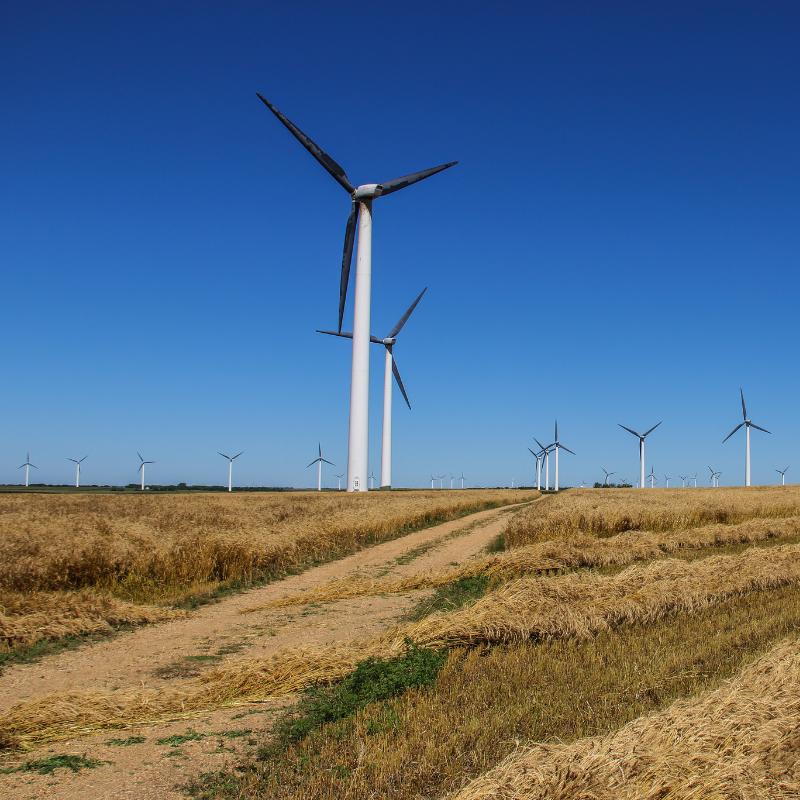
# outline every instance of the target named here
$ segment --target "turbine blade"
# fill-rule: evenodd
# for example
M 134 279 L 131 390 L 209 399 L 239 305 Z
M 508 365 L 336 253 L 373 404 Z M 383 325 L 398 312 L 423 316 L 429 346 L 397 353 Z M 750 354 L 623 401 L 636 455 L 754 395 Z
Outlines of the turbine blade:
M 640 434 L 634 430 L 628 427 L 618 423 L 619 427 L 620 427 L 627 431 L 638 438 L 642 438 Z
M 302 145 L 345 190 L 351 194 L 354 190 L 342 166 L 339 164 L 265 98 L 257 92 L 259 98 Z
M 140 459 L 140 461 L 144 461 L 144 460 L 140 453 L 137 450 L 137 454 Z
M 398 335 L 427 290 L 427 286 L 420 293 L 393 328 L 388 335 L 387 338 L 394 338 Z
M 743 420 L 747 420 L 747 414 L 745 401 L 742 388 L 740 386 L 740 393 L 742 409 L 743 416 Z
M 723 443 L 724 443 L 735 433 L 746 424 L 744 422 L 739 424 L 723 439 Z
M 394 179 L 380 184 L 381 188 L 381 195 L 387 195 L 416 183 L 453 166 L 459 162 L 450 162 L 431 168 Z
M 220 451 L 217 451 L 219 455 L 220 455 L 225 458 L 230 460 L 230 457 L 226 454 Z
M 334 466 L 336 465 L 332 463 L 334 462 L 331 462 L 323 458 L 319 460 L 323 461 L 321 462 L 328 464 L 332 466 Z
M 752 427 L 763 432 L 770 434 L 771 432 L 762 427 L 759 426 L 751 422 L 750 425 Z
M 571 454 L 576 455 L 573 451 L 562 444 L 559 444 L 559 448 Z
M 647 437 L 649 434 L 662 424 L 663 420 L 654 425 L 651 429 L 650 429 L 643 434 L 642 437 L 643 438 Z
M 370 342 L 373 343 L 380 344 L 384 344 L 383 340 L 377 337 L 371 335 L 370 338 Z
M 534 440 L 541 450 L 545 450 L 546 449 L 538 439 L 537 440 L 535 436 L 534 438 L 533 436 Z
M 351 207 L 351 211 L 347 221 L 343 249 L 340 282 L 339 310 L 338 325 L 338 331 L 341 332 L 352 261 L 356 224 L 359 214 L 359 203 L 353 202 Z
M 409 409 L 411 409 L 411 405 L 409 400 L 398 369 L 394 357 L 392 359 L 392 371 L 398 386 Z
M 320 459 L 315 459 L 307 465 L 307 468 L 317 463 Z
M 235 460 L 237 458 L 241 455 L 242 455 L 244 451 L 241 451 L 234 456 L 233 456 L 231 460 Z
M 341 332 L 335 331 L 318 329 L 315 331 L 322 334 L 329 335 L 344 338 L 352 338 L 353 333 L 349 332 Z

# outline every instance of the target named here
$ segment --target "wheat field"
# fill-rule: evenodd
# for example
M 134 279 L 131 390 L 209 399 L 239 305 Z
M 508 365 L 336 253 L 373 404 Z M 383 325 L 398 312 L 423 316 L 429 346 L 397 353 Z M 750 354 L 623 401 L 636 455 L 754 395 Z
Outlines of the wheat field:
M 138 624 L 168 618 L 175 613 L 159 606 L 174 604 L 234 581 L 244 583 L 275 578 L 438 522 L 483 509 L 531 499 L 536 494 L 498 490 L 417 491 L 363 494 L 292 492 L 283 493 L 139 495 L 89 494 L 2 494 L 0 502 L 0 650 L 60 636 L 108 631 L 121 624 Z

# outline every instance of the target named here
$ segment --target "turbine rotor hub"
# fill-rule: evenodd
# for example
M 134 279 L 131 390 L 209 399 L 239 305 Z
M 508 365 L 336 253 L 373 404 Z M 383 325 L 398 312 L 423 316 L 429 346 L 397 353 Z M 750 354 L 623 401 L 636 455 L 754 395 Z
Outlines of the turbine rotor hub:
M 357 187 L 352 194 L 352 198 L 357 201 L 365 200 L 369 200 L 379 196 L 382 191 L 382 186 L 379 184 L 365 184 Z

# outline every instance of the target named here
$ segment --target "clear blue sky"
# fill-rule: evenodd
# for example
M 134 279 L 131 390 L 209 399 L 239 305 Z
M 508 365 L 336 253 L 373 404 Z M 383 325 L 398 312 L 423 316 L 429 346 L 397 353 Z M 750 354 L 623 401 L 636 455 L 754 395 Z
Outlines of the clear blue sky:
M 234 475 L 243 484 L 312 485 L 317 441 L 342 473 L 346 464 L 350 348 L 313 330 L 335 325 L 341 243 L 349 200 L 256 98 L 259 89 L 328 150 L 357 182 L 380 181 L 454 158 L 460 166 L 375 204 L 373 331 L 383 335 L 423 286 L 430 288 L 395 349 L 414 411 L 395 394 L 395 484 L 424 486 L 431 472 L 463 473 L 476 485 L 531 479 L 530 436 L 548 439 L 558 415 L 563 441 L 579 455 L 562 457 L 563 482 L 595 481 L 602 465 L 634 479 L 638 445 L 616 422 L 643 429 L 665 419 L 650 441 L 649 458 L 659 475 L 722 469 L 722 483 L 741 482 L 744 441 L 740 433 L 723 446 L 720 440 L 740 419 L 737 388 L 744 386 L 754 421 L 775 433 L 753 433 L 753 482 L 770 482 L 787 462 L 800 480 L 797 351 L 800 143 L 800 12 L 789 2 L 609 3 L 417 3 L 347 6 L 318 3 L 5 3 L 0 10 L 0 68 L 4 85 L 0 146 L 0 262 L 2 266 L 0 482 L 16 481 L 27 449 L 45 481 L 68 481 L 72 466 L 64 457 L 87 454 L 85 482 L 135 481 L 138 451 L 158 462 L 147 475 L 154 482 L 223 482 L 226 466 L 215 450 L 245 449 Z M 370 463 L 379 472 L 382 352 L 373 348 Z

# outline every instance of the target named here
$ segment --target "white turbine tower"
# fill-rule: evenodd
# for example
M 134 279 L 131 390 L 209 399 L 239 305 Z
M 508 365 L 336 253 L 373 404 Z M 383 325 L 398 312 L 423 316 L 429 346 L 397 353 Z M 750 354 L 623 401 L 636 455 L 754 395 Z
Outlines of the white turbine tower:
M 337 487 L 337 491 L 341 491 L 341 479 L 346 476 L 343 475 L 345 474 L 337 474 L 336 476 L 338 484 Z
M 381 488 L 390 488 L 392 481 L 392 403 L 393 393 L 392 380 L 393 376 L 410 411 L 411 406 L 395 360 L 393 349 L 399 334 L 427 290 L 426 286 L 398 321 L 385 338 L 381 339 L 370 335 L 370 341 L 375 344 L 383 345 L 385 350 L 384 395 L 382 441 L 381 476 Z M 351 339 L 354 335 L 350 332 L 319 330 L 316 332 Z
M 434 485 L 437 478 L 433 475 L 431 475 L 431 489 L 432 491 L 435 487 Z
M 443 474 L 439 476 L 438 475 L 439 485 L 439 489 L 443 489 L 443 481 L 447 475 Z
M 318 457 L 308 464 L 307 469 L 317 463 L 317 491 L 321 493 L 322 479 L 322 464 L 325 463 L 335 467 L 333 463 L 323 458 L 321 450 L 321 444 L 318 442 Z
M 459 478 L 461 484 L 460 488 L 463 490 L 464 489 L 464 485 L 465 477 L 462 470 L 462 472 Z
M 604 486 L 608 486 L 608 478 L 613 475 L 617 473 L 616 472 L 607 470 L 603 467 L 601 467 L 601 469 L 604 473 L 605 476 L 604 481 Z
M 697 486 L 697 473 L 695 473 L 692 477 L 692 479 L 694 483 L 694 487 L 696 490 Z
M 789 468 L 789 466 L 787 466 L 782 470 L 776 468 L 776 472 L 781 475 L 781 485 L 785 487 L 785 475 Z
M 721 475 L 721 471 L 716 471 L 709 465 L 710 477 L 710 483 L 712 487 L 717 488 L 719 487 L 719 478 Z
M 31 467 L 38 469 L 36 465 L 32 464 L 30 460 L 30 454 L 29 451 L 26 455 L 26 462 L 19 466 L 18 469 L 25 469 L 25 487 L 29 487 L 29 471 Z
M 75 487 L 78 488 L 80 487 L 80 481 L 81 465 L 84 460 L 88 457 L 88 455 L 79 459 L 67 458 L 67 460 L 71 461 L 76 464 L 76 468 Z
M 745 486 L 751 486 L 751 460 L 750 437 L 750 431 L 751 427 L 769 434 L 769 431 L 755 424 L 748 418 L 747 411 L 742 389 L 740 388 L 740 392 L 743 418 L 743 422 L 738 424 L 723 440 L 724 444 L 731 436 L 744 426 L 746 430 L 745 469 Z
M 553 445 L 543 446 L 534 436 L 534 440 L 540 448 L 544 463 L 545 481 L 545 491 L 549 491 L 549 455 L 552 449 Z
M 232 471 L 233 461 L 243 454 L 244 451 L 241 451 L 235 455 L 231 456 L 220 451 L 217 451 L 219 455 L 228 460 L 228 491 L 232 493 Z
M 648 430 L 643 435 L 634 430 L 618 423 L 619 426 L 639 439 L 640 478 L 639 483 L 639 488 L 645 488 L 645 438 L 660 425 L 664 421 L 661 421 Z
M 678 477 L 680 477 L 682 484 L 682 488 L 686 488 L 686 486 L 687 476 L 682 475 Z
M 141 474 L 141 490 L 144 491 L 145 489 L 145 465 L 155 463 L 155 461 L 146 461 L 137 450 L 137 454 L 140 460 L 140 464 L 138 470 Z
M 654 467 L 651 467 L 651 472 L 647 477 L 649 478 L 650 482 L 650 488 L 653 489 L 656 481 L 656 477 L 654 471 Z
M 372 183 L 353 186 L 343 168 L 264 97 L 258 93 L 259 98 L 303 146 L 351 197 L 351 211 L 346 225 L 340 283 L 338 331 L 341 331 L 357 224 L 358 225 L 352 358 L 347 491 L 367 491 L 364 481 L 368 470 L 368 417 L 371 284 L 372 207 L 373 200 L 400 190 L 453 166 L 458 162 L 451 162 L 382 183 Z
M 536 485 L 537 491 L 541 491 L 541 479 L 542 463 L 544 456 L 544 450 L 540 450 L 538 453 L 529 447 L 528 450 L 535 459 Z
M 669 489 L 669 485 L 671 478 L 671 476 L 665 474 L 665 488 Z
M 560 442 L 558 436 L 558 425 L 556 419 L 554 429 L 554 442 L 549 446 L 555 451 L 555 477 L 554 490 L 559 492 L 559 451 L 562 449 L 571 454 L 575 455 L 575 453 Z

